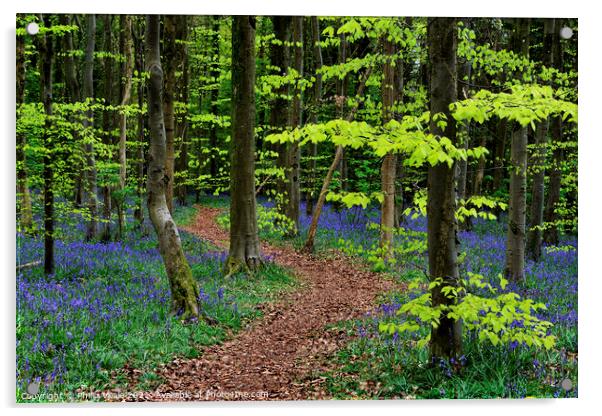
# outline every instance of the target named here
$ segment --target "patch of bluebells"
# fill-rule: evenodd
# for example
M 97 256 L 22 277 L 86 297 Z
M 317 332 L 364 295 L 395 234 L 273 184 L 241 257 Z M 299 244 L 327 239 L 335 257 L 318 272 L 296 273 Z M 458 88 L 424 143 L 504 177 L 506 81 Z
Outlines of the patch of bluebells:
M 514 292 L 525 298 L 546 304 L 547 310 L 539 310 L 534 315 L 555 324 L 554 334 L 576 333 L 578 320 L 577 303 L 578 279 L 577 267 L 578 249 L 577 237 L 562 235 L 559 246 L 571 246 L 568 250 L 556 250 L 543 246 L 541 261 L 537 262 L 527 259 L 525 265 L 526 285 L 511 283 L 502 290 L 499 284 L 499 274 L 503 273 L 505 263 L 506 225 L 504 217 L 501 221 L 488 221 L 480 218 L 473 220 L 473 230 L 459 232 L 460 252 L 467 253 L 460 270 L 463 275 L 468 271 L 482 275 L 500 292 Z M 385 356 L 391 351 L 406 351 L 396 359 L 413 360 L 407 346 L 428 334 L 422 333 L 387 334 L 379 332 L 379 322 L 395 320 L 399 325 L 404 321 L 404 316 L 395 316 L 402 303 L 399 298 L 394 297 L 379 306 L 373 314 L 368 314 L 357 326 L 358 342 L 373 353 Z M 379 240 L 378 230 L 366 230 L 366 223 L 379 221 L 378 208 L 368 208 L 364 214 L 345 209 L 337 210 L 326 204 L 327 215 L 320 225 L 327 236 L 333 234 L 367 248 Z M 549 376 L 546 364 L 536 360 L 526 345 L 511 340 L 508 345 L 501 346 L 504 356 L 521 354 L 534 360 L 526 367 L 534 377 L 546 385 L 545 379 Z M 468 361 L 466 356 L 451 361 L 435 363 L 441 370 L 444 376 L 451 377 L 454 368 L 465 367 Z M 426 217 L 406 218 L 403 225 L 406 229 L 426 232 Z M 525 397 L 526 391 L 524 386 L 510 383 L 506 388 L 506 396 L 511 397 Z M 576 395 L 576 389 L 568 393 L 557 389 L 553 396 Z M 563 367 L 575 364 L 567 362 L 564 351 L 559 364 Z M 524 327 L 524 322 L 515 320 L 511 327 Z M 410 300 L 421 294 L 412 291 L 409 295 Z M 302 218 L 302 231 L 310 219 Z M 467 342 L 478 342 L 473 333 Z M 398 258 L 398 265 L 403 265 L 405 258 Z M 426 270 L 427 264 L 425 255 L 422 267 Z M 490 296 L 484 289 L 479 295 Z M 404 302 L 409 299 L 406 293 Z
M 40 266 L 24 268 L 17 273 L 16 282 L 17 331 L 16 336 L 16 376 L 18 388 L 23 391 L 30 382 L 38 380 L 51 388 L 57 388 L 64 383 L 88 383 L 102 373 L 122 364 L 126 353 L 114 341 L 129 337 L 142 337 L 149 332 L 149 327 L 154 328 L 154 334 L 161 331 L 167 336 L 171 335 L 170 312 L 170 292 L 154 233 L 147 222 L 139 232 L 130 232 L 122 242 L 81 242 L 86 227 L 82 220 L 76 223 L 71 219 L 73 226 L 64 228 L 55 244 L 56 273 L 45 277 Z M 202 290 L 199 299 L 203 309 L 226 308 L 232 313 L 238 314 L 237 305 L 219 284 L 217 278 L 225 257 L 225 252 L 206 251 L 206 244 L 186 233 L 181 234 L 186 253 L 192 267 L 202 267 L 202 278 L 214 279 L 210 291 Z M 18 233 L 17 238 L 17 264 L 23 264 L 43 259 L 43 242 L 41 238 Z M 122 360 L 113 358 L 121 354 Z

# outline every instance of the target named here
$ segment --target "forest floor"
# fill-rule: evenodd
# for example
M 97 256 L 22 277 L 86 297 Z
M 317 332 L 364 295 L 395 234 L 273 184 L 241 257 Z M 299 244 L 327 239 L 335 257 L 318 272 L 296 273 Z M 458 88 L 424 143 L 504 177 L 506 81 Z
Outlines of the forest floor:
M 300 289 L 286 295 L 279 302 L 263 305 L 263 317 L 249 324 L 247 328 L 222 344 L 206 347 L 199 358 L 189 359 L 176 358 L 156 371 L 165 381 L 157 389 L 144 395 L 143 400 L 296 400 L 329 398 L 323 385 L 326 378 L 319 376 L 329 367 L 328 358 L 348 341 L 348 334 L 333 325 L 343 320 L 358 319 L 375 308 L 377 295 L 395 288 L 397 284 L 336 253 L 326 257 L 301 254 L 289 245 L 275 246 L 262 242 L 262 255 L 295 274 L 301 282 Z M 194 222 L 182 229 L 200 237 L 221 248 L 228 248 L 229 233 L 217 224 L 216 218 L 223 210 L 197 205 L 198 212 Z

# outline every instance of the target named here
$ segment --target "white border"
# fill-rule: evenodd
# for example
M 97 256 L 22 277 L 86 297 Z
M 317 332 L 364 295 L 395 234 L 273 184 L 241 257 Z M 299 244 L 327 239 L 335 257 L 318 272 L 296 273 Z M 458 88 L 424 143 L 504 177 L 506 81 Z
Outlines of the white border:
M 579 182 L 580 187 L 579 216 L 580 229 L 579 244 L 579 399 L 567 400 L 447 401 L 395 402 L 319 402 L 248 404 L 196 404 L 192 406 L 178 406 L 181 412 L 199 414 L 247 414 L 252 415 L 326 413 L 340 410 L 346 413 L 364 415 L 375 410 L 396 415 L 434 411 L 451 415 L 524 413 L 567 414 L 587 413 L 601 396 L 600 390 L 600 327 L 600 294 L 602 277 L 594 262 L 600 255 L 600 199 L 602 174 L 597 169 L 602 158 L 602 128 L 594 123 L 600 119 L 600 37 L 600 21 L 592 2 L 578 1 L 542 1 L 504 0 L 499 2 L 432 0 L 427 2 L 370 0 L 300 0 L 295 4 L 281 0 L 222 0 L 211 2 L 200 0 L 179 1 L 109 0 L 85 2 L 80 0 L 65 0 L 58 2 L 39 0 L 21 0 L 18 4 L 10 1 L 1 5 L 3 59 L 0 65 L 0 81 L 3 93 L 0 112 L 3 127 L 0 191 L 4 224 L 1 255 L 5 273 L 3 278 L 4 312 L 1 347 L 6 368 L 2 373 L 0 389 L 3 405 L 10 408 L 9 413 L 15 412 L 14 403 L 14 279 L 15 226 L 14 187 L 15 180 L 14 125 L 15 72 L 14 68 L 15 50 L 14 32 L 16 12 L 120 13 L 207 14 L 252 14 L 261 15 L 284 14 L 313 15 L 487 16 L 506 17 L 579 17 Z M 44 413 L 106 414 L 108 407 L 66 406 L 67 407 L 19 408 L 20 413 L 37 415 Z M 123 407 L 110 406 L 110 411 L 132 415 L 165 414 L 167 405 L 154 404 Z

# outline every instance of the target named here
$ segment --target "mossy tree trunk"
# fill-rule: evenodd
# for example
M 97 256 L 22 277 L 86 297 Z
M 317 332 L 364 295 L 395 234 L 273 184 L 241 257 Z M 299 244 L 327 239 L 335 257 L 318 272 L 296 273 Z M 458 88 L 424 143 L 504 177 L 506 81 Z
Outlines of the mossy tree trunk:
M 459 274 L 457 260 L 457 223 L 455 217 L 455 198 L 454 179 L 455 167 L 442 163 L 428 168 L 428 185 L 427 218 L 429 273 L 430 279 L 443 278 L 443 284 L 431 290 L 432 306 L 451 305 L 456 300 L 447 298 L 441 291 L 442 286 L 457 286 L 459 282 Z M 449 109 L 450 104 L 457 100 L 457 87 L 456 83 L 457 71 L 456 57 L 457 41 L 457 20 L 453 18 L 431 18 L 428 23 L 428 40 L 431 75 L 430 80 L 430 114 L 444 113 L 447 117 L 447 125 L 443 130 L 432 120 L 430 130 L 433 134 L 446 137 L 456 144 L 456 126 Z M 462 322 L 442 316 L 438 327 L 431 330 L 430 353 L 432 359 L 458 357 L 462 350 Z
M 148 101 L 150 140 L 147 189 L 148 189 L 148 205 L 149 215 L 158 237 L 159 247 L 171 288 L 172 313 L 180 315 L 183 320 L 193 317 L 198 317 L 199 313 L 198 295 L 199 291 L 184 253 L 178 230 L 168 208 L 166 198 L 166 186 L 168 178 L 166 178 L 166 138 L 163 111 L 162 89 L 163 85 L 163 72 L 160 58 L 159 25 L 159 16 L 150 14 L 147 18 L 147 29 L 146 38 L 147 54 L 146 59 L 148 71 L 150 75 L 148 82 Z
M 230 210 L 230 243 L 229 254 L 223 269 L 226 275 L 230 275 L 239 271 L 255 271 L 261 263 L 256 212 L 255 183 L 255 164 L 254 160 L 255 144 L 254 134 L 255 120 L 255 27 L 256 19 L 252 16 L 234 16 L 232 27 L 232 134 L 230 192 L 231 197 Z

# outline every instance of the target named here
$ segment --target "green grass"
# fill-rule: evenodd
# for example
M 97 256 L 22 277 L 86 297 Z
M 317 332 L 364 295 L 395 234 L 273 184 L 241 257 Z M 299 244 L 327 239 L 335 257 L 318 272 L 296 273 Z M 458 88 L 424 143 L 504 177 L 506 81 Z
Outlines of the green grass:
M 224 255 L 209 244 L 185 232 L 181 233 L 184 250 L 190 258 L 192 271 L 201 291 L 203 312 L 216 322 L 181 323 L 178 318 L 169 316 L 169 287 L 162 262 L 157 253 L 157 243 L 152 229 L 131 231 L 122 245 L 78 244 L 65 248 L 71 251 L 68 261 L 76 267 L 58 269 L 52 278 L 46 278 L 40 270 L 31 270 L 24 276 L 30 296 L 18 287 L 23 296 L 17 311 L 17 402 L 77 401 L 72 395 L 78 391 L 98 391 L 115 387 L 126 388 L 127 374 L 125 366 L 142 371 L 137 386 L 128 386 L 136 390 L 152 389 L 163 381 L 152 371 L 159 365 L 170 361 L 175 357 L 192 358 L 198 356 L 200 347 L 222 342 L 244 328 L 248 322 L 261 316 L 259 305 L 280 299 L 283 293 L 294 289 L 298 283 L 286 270 L 267 262 L 253 277 L 240 274 L 225 279 L 221 272 Z M 22 395 L 29 383 L 38 379 L 42 383 L 39 391 L 47 396 L 23 400 Z M 174 216 L 181 223 L 194 217 L 194 210 L 179 206 Z M 83 278 L 77 275 L 79 264 L 90 258 L 99 260 L 87 270 Z M 83 306 L 71 307 L 71 300 L 83 298 Z M 53 312 L 44 313 L 53 302 L 60 306 Z M 99 305 L 95 313 L 86 308 L 95 304 Z M 85 331 L 94 328 L 94 334 Z M 37 251 L 40 246 L 32 245 Z
M 359 398 L 364 399 L 424 399 L 525 398 L 577 397 L 577 390 L 566 391 L 561 388 L 561 381 L 567 378 L 577 385 L 578 369 L 576 357 L 565 350 L 560 343 L 555 349 L 548 351 L 519 347 L 512 350 L 506 346 L 495 347 L 478 341 L 477 337 L 467 333 L 464 338 L 464 361 L 430 363 L 428 348 L 416 347 L 416 339 L 429 333 L 424 327 L 417 336 L 403 335 L 393 336 L 378 332 L 378 323 L 388 318 L 371 318 L 342 322 L 338 324 L 351 337 L 351 341 L 332 357 L 334 368 L 322 374 L 326 379 L 326 388 L 333 397 L 339 399 Z M 407 301 L 407 293 L 393 293 L 386 296 L 382 303 L 398 303 Z M 564 328 L 556 327 L 553 334 L 561 338 Z

